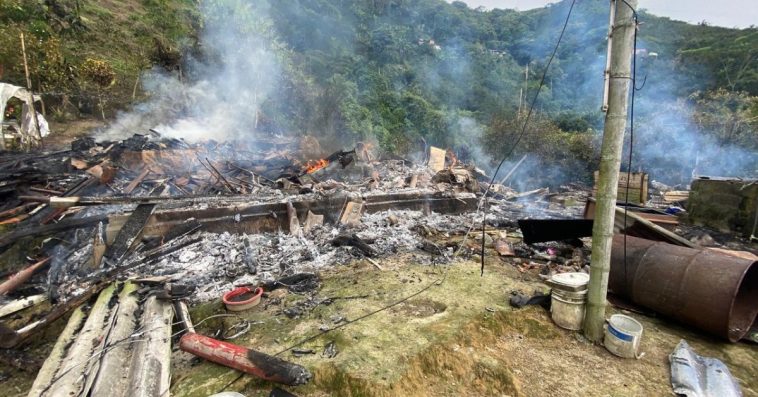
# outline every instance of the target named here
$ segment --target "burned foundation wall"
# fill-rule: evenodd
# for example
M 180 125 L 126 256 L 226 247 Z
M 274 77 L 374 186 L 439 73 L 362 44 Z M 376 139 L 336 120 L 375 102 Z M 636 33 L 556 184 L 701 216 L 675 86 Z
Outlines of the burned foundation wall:
M 714 179 L 698 179 L 693 181 L 687 207 L 690 222 L 699 225 L 710 227 L 726 232 L 730 231 L 737 232 L 749 237 L 753 232 L 758 206 L 758 181 Z

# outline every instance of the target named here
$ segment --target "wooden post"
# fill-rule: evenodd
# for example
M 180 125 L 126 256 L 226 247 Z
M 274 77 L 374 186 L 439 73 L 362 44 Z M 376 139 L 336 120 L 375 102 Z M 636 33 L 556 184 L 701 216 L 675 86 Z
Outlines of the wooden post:
M 29 91 L 30 100 L 30 104 L 33 120 L 34 121 L 35 137 L 38 141 L 41 141 L 41 135 L 39 127 L 39 122 L 37 116 L 36 109 L 34 105 L 34 98 L 31 81 L 29 69 L 28 67 L 27 56 L 25 48 L 25 40 L 23 32 L 19 34 L 20 36 L 25 74 L 27 84 L 27 88 Z
M 597 205 L 593 230 L 592 256 L 587 306 L 584 324 L 584 334 L 590 341 L 597 342 L 602 341 L 605 316 L 606 301 L 618 183 L 624 135 L 627 118 L 627 100 L 629 93 L 631 77 L 631 64 L 634 32 L 636 28 L 632 7 L 637 7 L 637 0 L 612 1 L 611 9 L 615 8 L 615 18 L 613 23 L 611 36 L 613 40 L 609 73 L 609 95 L 608 108 L 605 119 L 598 184 Z

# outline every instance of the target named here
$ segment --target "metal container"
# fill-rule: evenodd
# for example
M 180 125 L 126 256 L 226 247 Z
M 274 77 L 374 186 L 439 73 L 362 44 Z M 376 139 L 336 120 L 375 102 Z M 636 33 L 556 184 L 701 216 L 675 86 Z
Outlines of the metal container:
M 585 310 L 587 290 L 576 292 L 566 291 L 555 288 L 553 288 L 551 295 L 551 317 L 556 324 L 562 328 L 570 330 L 581 330 L 585 314 Z
M 612 353 L 617 356 L 624 358 L 640 358 L 639 352 L 639 348 L 643 332 L 643 326 L 638 321 L 631 317 L 620 314 L 616 314 L 611 316 L 605 328 L 604 341 L 604 346 Z
M 628 298 L 634 303 L 671 317 L 683 323 L 736 342 L 745 336 L 756 319 L 758 312 L 758 262 L 706 249 L 694 249 L 627 236 L 625 250 L 624 235 L 615 235 L 613 242 L 609 288 L 612 292 Z
M 574 273 L 560 273 L 552 276 L 549 283 L 552 287 L 551 300 L 551 316 L 554 322 L 559 326 L 565 329 L 574 330 L 581 330 L 584 318 L 587 290 L 587 286 L 589 282 L 589 275 L 581 272 Z

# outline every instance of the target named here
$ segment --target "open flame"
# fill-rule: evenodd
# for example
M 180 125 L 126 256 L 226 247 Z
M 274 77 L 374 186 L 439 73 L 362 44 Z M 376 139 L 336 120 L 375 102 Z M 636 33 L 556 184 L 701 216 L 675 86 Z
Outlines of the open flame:
M 447 159 L 449 163 L 449 168 L 455 167 L 457 165 L 458 161 L 458 160 L 455 154 L 452 150 L 453 149 L 447 149 L 446 154 Z
M 307 174 L 311 174 L 316 172 L 328 166 L 329 165 L 329 161 L 325 159 L 321 159 L 317 160 L 309 160 L 306 164 L 305 169 L 305 173 Z

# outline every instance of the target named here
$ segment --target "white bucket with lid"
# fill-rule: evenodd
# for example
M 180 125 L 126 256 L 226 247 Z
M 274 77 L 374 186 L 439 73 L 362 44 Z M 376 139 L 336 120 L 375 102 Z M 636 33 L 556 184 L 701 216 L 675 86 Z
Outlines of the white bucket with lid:
M 581 330 L 585 313 L 586 298 L 587 292 L 587 285 L 589 281 L 589 275 L 585 273 L 576 272 L 578 273 L 563 273 L 554 275 L 549 282 L 553 287 L 551 295 L 551 316 L 554 322 L 560 327 L 571 330 Z
M 641 357 L 638 353 L 643 330 L 643 326 L 636 320 L 628 316 L 620 314 L 615 314 L 610 317 L 606 326 L 604 338 L 604 345 L 612 354 L 625 358 L 636 358 Z

